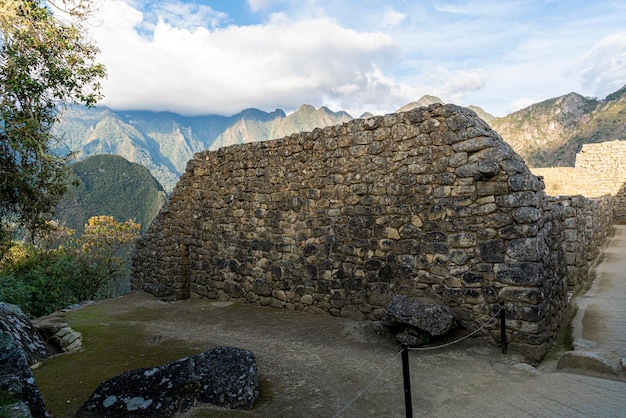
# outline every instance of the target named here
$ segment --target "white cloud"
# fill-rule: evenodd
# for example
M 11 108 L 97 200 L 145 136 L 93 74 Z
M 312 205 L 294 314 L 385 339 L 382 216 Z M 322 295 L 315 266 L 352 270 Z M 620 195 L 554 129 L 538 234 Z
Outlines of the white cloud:
M 520 110 L 529 106 L 533 104 L 538 103 L 544 100 L 546 100 L 546 98 L 539 99 L 535 98 L 524 97 L 522 98 L 517 99 L 510 103 L 509 107 L 511 111 L 515 111 Z
M 623 31 L 625 6 L 618 2 L 573 2 L 537 0 L 504 2 L 500 0 L 435 0 L 420 2 L 400 0 L 247 0 L 243 2 L 208 2 L 202 0 L 119 0 L 101 0 L 104 4 L 101 17 L 92 29 L 102 51 L 101 61 L 107 65 L 110 77 L 103 83 L 106 96 L 104 104 L 117 108 L 168 110 L 187 113 L 234 113 L 250 106 L 268 110 L 280 107 L 288 111 L 307 103 L 345 110 L 356 116 L 365 111 L 388 113 L 426 94 L 438 95 L 442 100 L 463 105 L 476 104 L 500 116 L 532 102 L 576 91 L 582 94 L 602 97 L 626 84 L 626 35 Z
M 248 0 L 247 2 L 251 10 L 254 12 L 258 11 L 266 7 L 267 7 L 268 3 L 270 3 L 270 0 Z
M 617 90 L 626 85 L 626 32 L 609 35 L 603 39 L 581 58 L 583 86 L 591 91 L 593 95 L 602 98 L 608 94 Z
M 442 97 L 446 97 L 448 101 L 455 102 L 461 102 L 469 92 L 479 90 L 484 87 L 486 79 L 488 75 L 487 71 L 480 69 L 473 70 L 464 70 L 451 73 L 445 69 L 439 75 L 443 84 L 440 88 L 435 89 L 441 92 Z
M 376 73 L 377 63 L 391 60 L 395 46 L 391 38 L 379 33 L 359 32 L 343 28 L 327 19 L 293 21 L 280 14 L 272 15 L 265 25 L 214 27 L 212 21 L 202 27 L 198 22 L 200 17 L 208 19 L 215 15 L 203 10 L 184 10 L 193 24 L 182 26 L 182 22 L 173 18 L 182 10 L 172 6 L 166 8 L 167 19 L 159 14 L 149 32 L 137 30 L 146 25 L 146 15 L 122 1 L 109 1 L 103 11 L 102 24 L 91 30 L 101 49 L 101 58 L 107 67 L 109 76 L 103 83 L 105 96 L 103 104 L 116 108 L 160 110 L 170 110 L 188 114 L 209 113 L 234 113 L 246 107 L 259 107 L 267 109 L 275 107 L 294 108 L 305 102 L 319 104 L 325 96 L 336 98 L 362 93 L 358 90 L 372 88 L 364 74 Z
M 403 13 L 393 10 L 389 10 L 385 12 L 382 18 L 382 22 L 383 26 L 388 27 L 392 27 L 397 26 L 407 20 L 407 14 Z
M 251 10 L 251 11 L 256 12 L 266 9 L 274 5 L 282 3 L 286 3 L 290 0 L 247 0 L 248 6 Z

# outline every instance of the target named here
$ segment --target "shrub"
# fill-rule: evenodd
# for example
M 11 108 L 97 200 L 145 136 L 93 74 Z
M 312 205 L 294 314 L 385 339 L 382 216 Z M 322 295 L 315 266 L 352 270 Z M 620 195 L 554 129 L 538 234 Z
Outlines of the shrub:
M 130 254 L 134 239 L 139 236 L 140 226 L 131 220 L 121 223 L 108 216 L 99 216 L 90 219 L 83 233 L 79 238 L 75 238 L 72 232 L 58 228 L 55 233 L 43 238 L 33 247 L 16 246 L 0 264 L 0 300 L 20 306 L 30 316 L 42 316 L 69 305 L 89 299 L 97 299 L 115 296 L 129 290 Z

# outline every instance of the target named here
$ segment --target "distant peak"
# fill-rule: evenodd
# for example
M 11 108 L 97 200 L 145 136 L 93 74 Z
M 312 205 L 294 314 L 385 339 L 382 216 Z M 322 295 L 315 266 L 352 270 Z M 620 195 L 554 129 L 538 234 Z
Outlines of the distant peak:
M 303 104 L 297 109 L 296 113 L 304 113 L 315 112 L 316 110 L 316 109 L 313 105 L 307 104 Z
M 429 95 L 424 95 L 419 99 L 404 106 L 397 110 L 396 109 L 396 113 L 409 111 L 417 108 L 422 107 L 428 106 L 435 103 L 440 104 L 445 104 L 441 99 L 435 96 Z

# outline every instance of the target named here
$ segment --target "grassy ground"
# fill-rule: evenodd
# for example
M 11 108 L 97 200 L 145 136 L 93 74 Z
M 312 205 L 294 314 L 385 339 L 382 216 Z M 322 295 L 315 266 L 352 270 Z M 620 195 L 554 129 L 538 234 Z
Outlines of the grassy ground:
M 57 356 L 33 371 L 39 388 L 46 402 L 47 408 L 57 417 L 73 417 L 80 406 L 103 381 L 130 369 L 160 365 L 196 353 L 192 351 L 189 346 L 180 341 L 169 340 L 167 344 L 156 344 L 158 337 L 147 333 L 141 323 L 154 315 L 154 311 L 135 309 L 121 314 L 113 312 L 104 305 L 97 304 L 63 314 L 62 320 L 71 324 L 73 328 L 83 334 L 83 344 L 85 348 L 82 352 Z

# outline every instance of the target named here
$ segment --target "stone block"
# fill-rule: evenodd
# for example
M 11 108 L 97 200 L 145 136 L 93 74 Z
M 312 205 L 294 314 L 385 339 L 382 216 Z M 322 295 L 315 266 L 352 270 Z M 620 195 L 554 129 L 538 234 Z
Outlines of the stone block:
M 616 375 L 620 373 L 620 368 L 618 364 L 605 355 L 599 352 L 589 351 L 568 351 L 561 356 L 558 363 L 557 368 L 562 369 L 570 368 L 587 370 L 607 374 Z
M 496 275 L 495 279 L 501 283 L 526 286 L 536 286 L 542 284 L 546 274 L 545 269 L 542 263 L 524 262 L 515 262 L 513 263 L 505 263 L 495 264 L 494 271 Z

